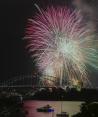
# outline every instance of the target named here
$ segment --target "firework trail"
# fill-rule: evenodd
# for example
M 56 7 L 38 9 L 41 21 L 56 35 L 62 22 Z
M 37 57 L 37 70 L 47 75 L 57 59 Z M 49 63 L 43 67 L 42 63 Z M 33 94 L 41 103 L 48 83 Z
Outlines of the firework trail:
M 26 48 L 28 48 L 31 54 L 35 59 L 40 71 L 44 74 L 48 76 L 54 76 L 52 80 L 57 81 L 58 79 L 61 86 L 65 77 L 72 84 L 74 84 L 74 81 L 81 80 L 85 86 L 90 83 L 89 79 L 88 78 L 88 66 L 94 67 L 96 70 L 98 67 L 98 51 L 97 53 L 98 45 L 98 41 L 96 40 L 94 35 L 91 30 L 86 28 L 86 24 L 82 22 L 82 17 L 79 12 L 75 11 L 72 12 L 71 10 L 64 7 L 58 7 L 56 8 L 52 7 L 48 8 L 45 10 L 41 9 L 37 6 L 39 13 L 35 14 L 37 15 L 31 19 L 27 20 L 29 21 L 26 30 L 26 34 L 25 39 L 27 39 L 28 44 Z

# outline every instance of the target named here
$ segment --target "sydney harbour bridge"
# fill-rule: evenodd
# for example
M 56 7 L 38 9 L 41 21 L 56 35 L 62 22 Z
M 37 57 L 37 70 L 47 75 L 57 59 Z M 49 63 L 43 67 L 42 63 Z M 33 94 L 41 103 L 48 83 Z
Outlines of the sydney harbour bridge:
M 43 82 L 39 75 L 19 75 L 21 76 L 16 76 L 4 81 L 0 81 L 0 87 L 50 87 L 52 86 L 48 84 L 51 82 L 52 82 L 52 85 L 54 81 L 50 79 L 54 79 L 53 78 L 52 76 L 48 76 L 48 79 L 47 76 L 44 75 L 44 81 L 46 81 L 46 82 Z M 48 83 L 46 83 L 47 81 Z
M 61 86 L 58 78 L 51 76 L 49 76 L 43 75 L 43 78 L 40 78 L 42 77 L 38 74 L 33 74 L 35 75 L 29 74 L 31 75 L 21 75 L 10 78 L 7 80 L 0 81 L 0 88 L 5 88 L 10 87 L 8 88 L 12 87 L 11 88 L 23 87 L 24 88 L 29 87 L 34 88 L 34 87 L 38 88 L 45 87 L 55 87 L 53 86 L 60 87 L 64 87 L 68 86 L 69 87 L 74 87 L 70 85 L 68 80 L 67 79 L 64 81 L 63 82 L 62 86 Z M 90 87 L 85 87 L 88 88 L 92 88 Z
M 27 87 L 38 86 L 40 81 L 41 80 L 37 77 L 39 76 L 31 75 L 19 75 L 21 76 L 16 76 L 4 81 L 1 81 L 0 83 L 0 87 Z

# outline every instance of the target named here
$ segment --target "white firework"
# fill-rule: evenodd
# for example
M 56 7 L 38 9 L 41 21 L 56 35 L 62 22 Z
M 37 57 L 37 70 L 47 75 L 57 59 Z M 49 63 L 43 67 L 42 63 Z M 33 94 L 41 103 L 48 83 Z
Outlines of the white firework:
M 95 38 L 94 34 L 91 29 L 87 29 L 86 24 L 82 21 L 82 17 L 79 12 L 75 11 L 71 11 L 70 9 L 60 7 L 56 8 L 50 7 L 52 8 L 47 8 L 45 11 L 40 9 L 39 10 L 40 12 L 33 18 L 35 19 L 29 19 L 29 24 L 27 30 L 25 39 L 26 38 L 27 39 L 29 43 L 27 47 L 32 54 L 33 52 L 32 56 L 36 58 L 36 61 L 39 68 L 42 73 L 42 74 L 46 74 L 48 76 L 54 76 L 53 78 L 55 81 L 60 80 L 60 84 L 61 86 L 64 79 L 65 78 L 67 78 L 72 85 L 74 80 L 75 81 L 80 80 L 82 81 L 85 87 L 88 83 L 89 84 L 91 85 L 89 80 L 88 77 L 88 67 L 86 66 L 91 66 L 97 69 L 98 67 L 98 51 L 97 53 L 98 47 L 98 42 Z

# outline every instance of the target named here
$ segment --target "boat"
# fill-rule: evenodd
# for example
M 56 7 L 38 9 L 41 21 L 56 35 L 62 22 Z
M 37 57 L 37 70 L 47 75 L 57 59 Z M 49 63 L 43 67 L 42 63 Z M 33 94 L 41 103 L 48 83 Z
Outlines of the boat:
M 54 110 L 50 105 L 46 105 L 46 106 L 38 108 L 37 109 L 38 112 L 54 112 Z
M 68 113 L 66 112 L 62 112 L 58 114 L 55 115 L 58 117 L 69 117 Z

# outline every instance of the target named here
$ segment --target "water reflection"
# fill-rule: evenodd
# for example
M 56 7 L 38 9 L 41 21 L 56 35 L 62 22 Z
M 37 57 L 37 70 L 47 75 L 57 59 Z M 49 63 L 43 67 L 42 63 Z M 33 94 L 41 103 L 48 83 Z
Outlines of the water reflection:
M 61 112 L 61 102 L 59 101 L 25 101 L 24 105 L 24 109 L 28 111 L 28 113 L 26 117 L 56 117 L 56 114 Z M 68 101 L 63 101 L 62 110 L 63 111 L 67 111 L 65 112 L 69 113 L 70 116 L 69 117 L 71 117 L 71 115 L 72 115 L 80 111 L 80 106 L 82 102 L 78 102 Z M 48 104 L 51 105 L 54 109 L 55 110 L 54 113 L 46 113 L 38 112 L 37 113 L 36 108 L 42 107 Z

